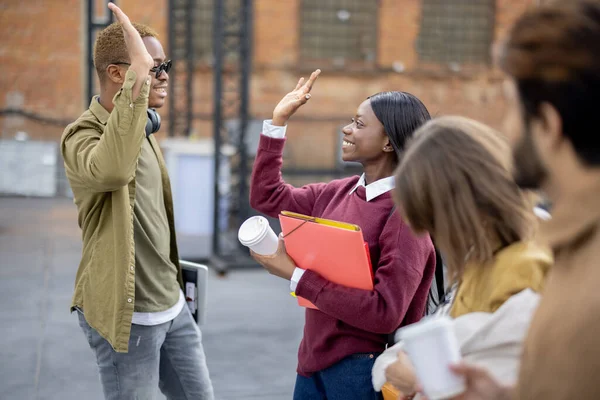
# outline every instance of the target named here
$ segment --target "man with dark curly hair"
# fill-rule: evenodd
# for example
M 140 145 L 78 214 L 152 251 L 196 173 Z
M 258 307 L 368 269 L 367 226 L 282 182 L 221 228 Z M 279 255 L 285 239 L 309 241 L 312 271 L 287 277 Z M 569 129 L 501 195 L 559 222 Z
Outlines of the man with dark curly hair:
M 521 188 L 543 190 L 552 202 L 552 219 L 542 226 L 538 239 L 553 250 L 555 261 L 550 271 L 542 297 L 531 323 L 523 349 L 518 382 L 514 387 L 501 384 L 487 370 L 475 365 L 456 365 L 454 371 L 466 378 L 467 391 L 460 396 L 459 400 L 535 400 L 600 399 L 600 339 L 600 300 L 597 283 L 600 279 L 598 263 L 600 256 L 600 141 L 597 131 L 600 96 L 600 0 L 554 0 L 521 16 L 510 30 L 499 59 L 501 67 L 508 76 L 504 84 L 506 100 L 505 130 L 513 151 L 515 180 Z
M 154 399 L 158 388 L 170 399 L 214 399 L 213 391 L 208 372 L 199 329 L 186 305 L 176 243 L 171 192 L 168 175 L 158 144 L 152 134 L 161 126 L 152 109 L 162 107 L 166 98 L 171 63 L 167 60 L 156 32 L 145 25 L 131 23 L 126 15 L 111 2 L 108 6 L 119 20 L 99 33 L 94 47 L 94 61 L 100 84 L 100 96 L 93 97 L 89 108 L 73 123 L 66 128 L 60 143 L 67 175 L 73 192 L 83 239 L 82 257 L 76 277 L 71 310 L 78 310 L 79 323 L 97 359 L 105 399 Z

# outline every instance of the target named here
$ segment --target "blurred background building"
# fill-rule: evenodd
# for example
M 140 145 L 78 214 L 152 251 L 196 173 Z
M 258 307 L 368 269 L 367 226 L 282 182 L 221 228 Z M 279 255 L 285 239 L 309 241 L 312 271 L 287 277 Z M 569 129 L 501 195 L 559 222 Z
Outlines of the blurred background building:
M 312 100 L 290 121 L 285 156 L 285 179 L 294 184 L 328 180 L 357 172 L 356 167 L 340 161 L 341 127 L 349 122 L 359 104 L 368 96 L 383 90 L 409 91 L 421 98 L 433 115 L 462 114 L 500 128 L 504 105 L 501 86 L 502 74 L 492 66 L 491 50 L 518 15 L 541 0 L 115 0 L 133 20 L 155 27 L 175 67 L 170 74 L 170 93 L 166 107 L 160 110 L 163 128 L 157 134 L 165 153 L 174 191 L 177 229 L 182 258 L 203 260 L 219 271 L 248 264 L 247 249 L 239 249 L 235 233 L 242 219 L 254 213 L 248 205 L 247 184 L 261 126 L 281 97 L 294 88 L 298 78 L 320 67 L 323 72 L 314 89 Z M 81 247 L 80 233 L 58 146 L 62 130 L 85 110 L 97 88 L 90 50 L 97 31 L 111 22 L 104 0 L 0 0 L 0 305 L 0 337 L 0 399 L 103 399 L 95 361 L 74 315 L 68 313 Z M 303 311 L 289 295 L 289 284 L 256 268 L 229 274 L 226 280 L 210 274 L 207 324 L 202 327 L 204 347 L 218 400 L 260 399 L 267 400 L 291 398 L 295 378 L 296 350 L 302 335 Z
M 383 90 L 409 91 L 422 99 L 433 115 L 456 114 L 469 116 L 499 129 L 504 108 L 501 73 L 492 65 L 492 49 L 516 17 L 538 0 L 122 0 L 117 2 L 133 20 L 150 25 L 158 31 L 169 58 L 173 59 L 168 106 L 160 110 L 163 123 L 158 135 L 164 145 L 174 185 L 181 240 L 205 256 L 230 253 L 236 247 L 233 233 L 242 220 L 252 213 L 247 203 L 247 181 L 261 126 L 282 96 L 293 89 L 298 79 L 318 67 L 323 71 L 313 92 L 313 100 L 290 121 L 285 157 L 285 178 L 294 184 L 335 178 L 356 172 L 354 168 L 341 162 L 341 127 L 349 121 L 359 104 L 368 96 Z M 5 0 L 0 3 L 0 167 L 0 193 L 43 196 L 69 196 L 57 144 L 65 125 L 74 120 L 87 106 L 97 87 L 90 49 L 97 31 L 112 21 L 104 0 Z M 228 236 L 211 235 L 216 231 L 230 231 Z M 197 236 L 204 238 L 199 251 Z M 214 154 L 214 141 L 220 151 Z

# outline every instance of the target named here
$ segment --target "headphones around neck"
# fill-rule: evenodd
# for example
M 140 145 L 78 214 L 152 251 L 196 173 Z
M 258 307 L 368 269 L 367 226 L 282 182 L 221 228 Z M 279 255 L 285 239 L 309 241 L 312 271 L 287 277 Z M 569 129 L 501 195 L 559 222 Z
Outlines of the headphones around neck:
M 147 120 L 145 128 L 146 137 L 148 137 L 152 134 L 157 132 L 161 126 L 161 120 L 160 116 L 155 109 L 149 108 L 147 110 Z

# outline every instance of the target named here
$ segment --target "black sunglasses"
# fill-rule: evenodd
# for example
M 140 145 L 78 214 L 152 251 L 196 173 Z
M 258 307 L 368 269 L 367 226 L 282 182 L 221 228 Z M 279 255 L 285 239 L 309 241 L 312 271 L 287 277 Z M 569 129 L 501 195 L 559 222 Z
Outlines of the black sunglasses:
M 162 71 L 169 73 L 172 67 L 172 62 L 171 60 L 167 60 L 159 65 L 154 67 L 150 69 L 151 72 L 155 72 L 157 80 L 160 75 L 161 75 Z
M 154 72 L 157 80 L 163 71 L 167 73 L 171 70 L 172 66 L 172 60 L 168 60 L 150 69 L 150 72 Z M 116 62 L 111 64 L 120 65 L 131 65 L 130 63 L 124 62 Z

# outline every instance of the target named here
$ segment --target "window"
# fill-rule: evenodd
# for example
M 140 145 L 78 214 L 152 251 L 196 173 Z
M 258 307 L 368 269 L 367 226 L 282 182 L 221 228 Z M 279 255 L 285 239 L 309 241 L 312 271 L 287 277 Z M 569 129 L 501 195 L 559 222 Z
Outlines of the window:
M 301 0 L 300 25 L 300 59 L 304 61 L 329 62 L 332 66 L 340 68 L 356 65 L 364 67 L 374 65 L 376 59 L 377 39 L 377 23 L 378 7 L 377 0 Z
M 420 32 L 417 41 L 417 51 L 420 61 L 451 64 L 485 64 L 490 62 L 490 48 L 493 38 L 495 15 L 495 0 L 422 0 L 422 8 Z
M 196 0 L 195 2 L 192 33 L 194 37 L 193 40 L 196 61 L 205 62 L 211 64 L 213 57 L 212 49 L 213 31 L 214 4 L 215 0 Z
M 223 1 L 225 12 L 223 26 L 227 28 L 225 45 L 229 47 L 235 47 L 239 41 L 238 33 L 241 22 L 242 2 L 238 0 L 172 0 L 171 4 L 173 15 L 173 24 L 171 32 L 173 36 L 174 47 L 170 56 L 175 59 L 185 59 L 187 55 L 187 25 L 188 9 L 192 10 L 191 31 L 193 47 L 193 55 L 196 62 L 212 65 L 213 61 L 213 47 L 212 49 L 214 8 L 217 1 Z M 232 55 L 225 55 L 230 59 Z

